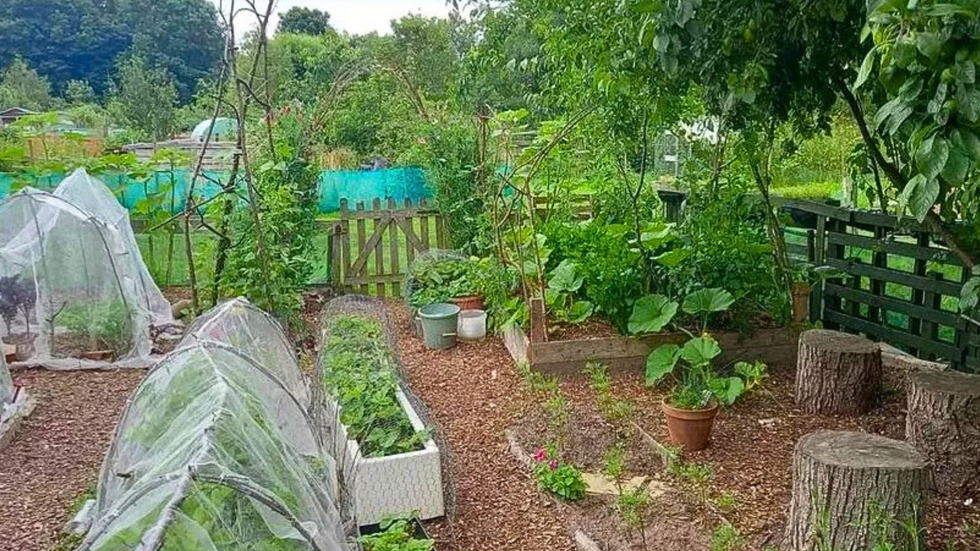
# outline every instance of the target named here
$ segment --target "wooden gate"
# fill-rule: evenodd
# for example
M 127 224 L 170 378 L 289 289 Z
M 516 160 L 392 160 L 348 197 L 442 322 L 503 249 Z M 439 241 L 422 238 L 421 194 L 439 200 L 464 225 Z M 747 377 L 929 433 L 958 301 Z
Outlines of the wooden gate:
M 399 206 L 394 199 L 388 199 L 385 209 L 380 199 L 374 199 L 371 210 L 366 210 L 364 202 L 358 202 L 354 211 L 349 209 L 347 200 L 341 200 L 340 220 L 334 224 L 330 253 L 334 287 L 345 292 L 385 296 L 401 296 L 403 283 L 417 254 L 436 248 L 445 250 L 449 245 L 445 221 L 438 211 L 429 207 L 424 199 L 416 205 L 408 198 Z

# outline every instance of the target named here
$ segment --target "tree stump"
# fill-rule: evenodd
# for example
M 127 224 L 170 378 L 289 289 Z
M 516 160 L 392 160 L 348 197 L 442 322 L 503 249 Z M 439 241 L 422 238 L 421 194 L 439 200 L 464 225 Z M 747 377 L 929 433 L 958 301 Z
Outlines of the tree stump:
M 796 387 L 796 403 L 805 413 L 858 415 L 869 411 L 876 406 L 882 377 L 881 348 L 864 337 L 827 330 L 809 330 L 800 335 Z
M 980 486 L 980 376 L 950 371 L 923 371 L 912 371 L 909 377 L 908 408 L 906 431 L 906 440 L 929 458 L 933 465 L 935 486 L 938 491 L 952 497 L 967 497 L 970 492 L 975 493 Z
M 838 551 L 867 551 L 882 543 L 893 543 L 896 549 L 912 549 L 912 535 L 898 523 L 909 522 L 921 528 L 930 475 L 927 458 L 910 445 L 875 434 L 839 431 L 822 431 L 807 435 L 800 439 L 794 451 L 793 470 L 793 492 L 783 549 L 787 551 L 815 551 L 827 549 Z

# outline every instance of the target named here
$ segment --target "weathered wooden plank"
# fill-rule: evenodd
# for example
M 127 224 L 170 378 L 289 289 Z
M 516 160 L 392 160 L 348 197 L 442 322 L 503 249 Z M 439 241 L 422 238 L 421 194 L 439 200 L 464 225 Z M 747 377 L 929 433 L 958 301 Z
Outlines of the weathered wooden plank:
M 386 274 L 382 275 L 370 274 L 348 277 L 348 282 L 355 285 L 364 284 L 377 284 L 378 282 L 389 283 L 403 283 L 407 278 L 407 274 Z
M 502 338 L 505 346 L 516 363 L 529 362 L 529 339 L 521 327 L 511 325 L 503 330 Z
M 419 242 L 414 231 L 414 218 L 406 217 L 408 218 L 396 218 L 396 222 L 401 229 L 406 239 L 406 258 L 407 262 L 406 269 L 411 269 L 414 262 L 416 248 L 421 250 Z M 412 206 L 412 199 L 406 198 L 404 203 L 406 211 L 411 210 Z
M 367 275 L 367 264 L 373 252 L 376 254 L 380 252 L 381 242 L 384 230 L 391 222 L 391 218 L 382 220 L 370 237 L 365 243 L 361 243 L 362 235 L 358 236 L 360 253 L 353 265 L 351 269 L 351 273 L 357 275 Z
M 899 271 L 871 266 L 852 260 L 843 260 L 836 258 L 828 258 L 825 264 L 853 275 L 865 276 L 884 281 L 908 286 L 916 289 L 933 291 L 949 296 L 959 296 L 961 286 L 957 283 L 933 280 L 929 278 Z
M 867 291 L 850 288 L 831 283 L 827 283 L 826 288 L 826 294 L 843 298 L 849 301 L 867 304 L 878 309 L 902 313 L 937 323 L 955 327 L 959 325 L 959 315 L 949 312 L 923 307 L 903 300 L 875 294 Z
M 327 255 L 330 268 L 330 284 L 336 292 L 343 289 L 341 261 L 342 257 L 340 242 L 341 237 L 346 238 L 347 236 L 341 236 L 339 232 L 339 224 L 335 224 L 331 226 L 329 238 Z
M 635 370 L 642 369 L 651 350 L 663 344 L 685 342 L 689 337 L 683 334 L 661 334 L 642 338 L 618 337 L 572 341 L 528 342 L 528 355 L 534 368 L 543 372 L 566 375 L 579 373 L 586 363 L 596 361 L 604 364 L 612 370 Z M 794 362 L 798 333 L 787 329 L 759 330 L 755 335 L 745 338 L 734 331 L 714 334 L 724 352 L 718 363 L 728 363 L 741 360 L 770 362 L 787 364 Z
M 417 217 L 420 225 L 420 240 L 424 247 L 421 251 L 426 251 L 431 248 L 431 244 L 429 240 L 429 216 L 425 214 L 421 214 Z
M 349 212 L 348 201 L 345 199 L 340 199 L 340 230 L 343 236 L 340 241 L 341 251 L 341 279 L 344 283 L 342 288 L 344 292 L 353 292 L 353 288 L 345 281 L 350 272 L 351 258 L 350 242 L 352 238 L 350 231 L 350 223 L 348 218 Z
M 535 363 L 559 363 L 565 361 L 599 361 L 611 359 L 633 357 L 646 357 L 652 349 L 665 344 L 678 344 L 686 342 L 690 337 L 682 333 L 666 333 L 641 337 L 620 336 L 581 340 L 536 342 L 531 343 L 531 357 Z M 773 346 L 786 343 L 788 339 L 795 343 L 791 336 L 795 332 L 785 329 L 759 330 L 753 335 L 744 339 L 738 332 L 722 332 L 713 335 L 718 341 L 722 348 L 739 346 L 749 342 L 756 346 Z
M 365 244 L 367 239 L 366 232 L 366 218 L 362 216 L 356 217 L 357 233 L 357 246 L 358 258 L 352 264 L 349 274 L 357 276 L 363 276 L 362 271 L 366 263 L 367 255 L 365 248 Z M 356 212 L 363 214 L 365 210 L 364 202 L 358 202 L 356 205 Z M 359 289 L 362 294 L 367 295 L 369 289 L 367 284 L 362 284 Z
M 435 215 L 439 213 L 439 211 L 431 208 L 415 208 L 402 211 L 400 209 L 399 213 L 405 217 L 415 217 L 423 215 Z M 376 215 L 371 211 L 367 210 L 363 211 L 354 211 L 350 213 L 350 220 L 364 219 L 367 220 L 375 218 Z
M 962 355 L 961 351 L 954 346 L 946 343 L 931 341 L 920 336 L 898 330 L 862 319 L 852 317 L 844 313 L 834 310 L 827 310 L 824 314 L 825 319 L 839 325 L 864 334 L 875 339 L 882 340 L 894 345 L 903 345 L 927 352 L 951 361 L 959 361 Z
M 396 217 L 392 219 L 401 229 L 406 239 L 408 246 L 407 251 L 410 265 L 414 258 L 415 250 L 421 252 L 427 250 L 428 246 L 422 242 L 416 234 L 413 227 L 415 225 L 412 218 L 404 219 Z
M 862 248 L 874 251 L 881 251 L 920 260 L 929 260 L 941 263 L 960 266 L 962 265 L 950 251 L 936 247 L 905 243 L 886 238 L 876 238 L 852 234 L 831 232 L 826 236 L 829 243 Z
M 437 215 L 434 217 L 436 228 L 436 246 L 440 249 L 449 249 L 448 237 L 447 233 L 446 222 L 442 216 Z
M 391 274 L 401 274 L 399 251 L 399 243 L 402 237 L 396 224 L 389 224 L 389 237 L 390 241 L 389 248 L 389 266 Z M 392 295 L 396 297 L 401 296 L 401 287 L 400 282 L 391 282 Z M 397 210 L 395 199 L 389 198 L 387 204 L 389 216 Z
M 383 245 L 383 239 L 390 222 L 390 216 L 382 211 L 382 206 L 380 198 L 374 198 L 372 208 L 375 215 L 373 222 L 376 239 L 373 246 L 375 259 L 374 274 L 379 277 L 385 275 L 385 269 Z M 376 284 L 376 295 L 379 297 L 385 297 L 387 293 L 385 282 L 378 280 Z

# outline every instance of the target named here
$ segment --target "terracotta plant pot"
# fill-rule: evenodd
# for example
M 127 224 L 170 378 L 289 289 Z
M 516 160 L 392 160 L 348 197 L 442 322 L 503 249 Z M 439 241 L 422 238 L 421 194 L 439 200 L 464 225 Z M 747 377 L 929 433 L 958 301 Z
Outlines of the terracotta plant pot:
M 706 448 L 710 438 L 714 420 L 719 410 L 717 403 L 708 409 L 698 410 L 687 410 L 675 408 L 669 405 L 666 398 L 662 403 L 662 409 L 666 416 L 668 431 L 671 442 L 682 447 L 683 452 L 696 452 Z
M 449 301 L 460 308 L 460 310 L 485 310 L 485 298 L 481 295 L 471 295 L 467 296 L 453 298 Z
M 809 301 L 811 289 L 810 284 L 798 282 L 793 284 L 792 291 L 793 307 L 793 321 L 797 323 L 802 323 L 808 320 L 809 316 Z

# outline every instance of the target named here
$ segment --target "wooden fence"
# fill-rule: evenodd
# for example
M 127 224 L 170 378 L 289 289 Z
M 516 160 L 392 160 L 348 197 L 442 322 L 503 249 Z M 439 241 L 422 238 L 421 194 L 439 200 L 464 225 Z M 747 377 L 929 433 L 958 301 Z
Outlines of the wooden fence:
M 408 198 L 400 206 L 391 198 L 383 209 L 381 199 L 374 199 L 371 210 L 367 210 L 364 203 L 358 203 L 354 210 L 350 210 L 346 200 L 341 201 L 340 220 L 333 223 L 331 240 L 328 255 L 331 260 L 331 271 L 334 287 L 339 290 L 382 296 L 402 296 L 402 286 L 408 275 L 408 269 L 418 254 L 434 248 L 445 249 L 449 244 L 445 221 L 438 211 L 430 208 L 424 199 L 416 205 Z
M 923 226 L 909 219 L 801 201 L 782 201 L 782 207 L 803 215 L 794 218 L 815 218 L 815 228 L 806 229 L 806 257 L 815 264 L 829 266 L 847 274 L 847 278 L 829 279 L 820 283 L 815 290 L 811 316 L 828 328 L 863 334 L 896 346 L 924 359 L 947 361 L 959 369 L 980 372 L 980 322 L 961 315 L 958 306 L 962 286 L 970 276 L 969 271 Z
M 838 207 L 812 201 L 773 199 L 794 221 L 785 231 L 788 253 L 793 261 L 833 267 L 846 274 L 845 278 L 824 280 L 814 288 L 811 298 L 811 321 L 819 321 L 827 328 L 862 334 L 891 344 L 923 359 L 948 361 L 957 369 L 980 372 L 980 321 L 963 317 L 958 310 L 960 291 L 969 274 L 956 257 L 934 238 L 927 228 L 911 219 Z M 664 189 L 660 195 L 666 211 L 674 221 L 680 221 L 685 193 Z

